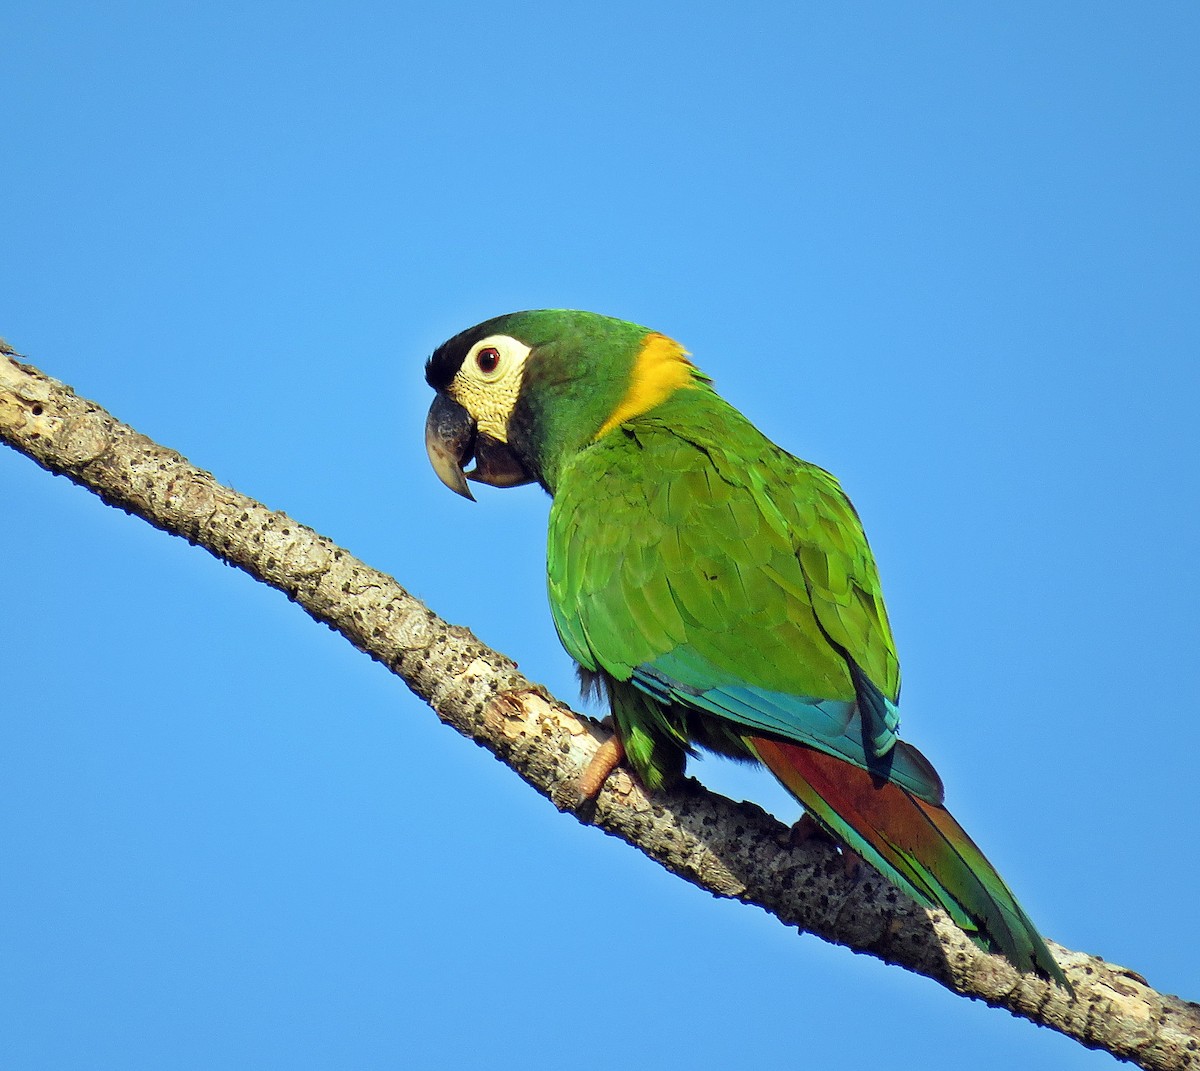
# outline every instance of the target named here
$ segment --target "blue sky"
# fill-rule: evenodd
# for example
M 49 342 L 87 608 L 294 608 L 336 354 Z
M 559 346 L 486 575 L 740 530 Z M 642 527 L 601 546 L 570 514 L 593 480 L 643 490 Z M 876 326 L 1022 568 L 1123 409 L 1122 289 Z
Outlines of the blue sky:
M 1049 937 L 1131 966 L 1162 990 L 1200 998 L 1194 931 L 1197 842 L 1193 683 L 1197 667 L 1197 296 L 1200 292 L 1199 13 L 1185 4 L 751 4 L 725 11 L 688 5 L 57 4 L 0 4 L 5 86 L 0 104 L 0 332 L 44 369 L 237 488 L 328 534 L 572 699 L 574 675 L 552 632 L 542 587 L 546 498 L 532 487 L 459 500 L 439 486 L 423 457 L 424 357 L 447 335 L 496 313 L 544 305 L 588 308 L 648 324 L 683 341 L 725 394 L 780 444 L 838 473 L 863 516 L 881 567 L 905 674 L 904 731 L 940 768 L 951 804 Z M 400 683 L 273 592 L 5 451 L 0 452 L 0 919 L 0 1062 L 11 1068 L 395 1067 L 525 1068 L 822 1066 L 1100 1068 L 1111 1058 L 694 890 L 624 846 L 559 814 L 486 754 L 445 729 Z M 796 807 L 767 777 L 710 760 L 694 769 L 709 784 L 794 819 Z

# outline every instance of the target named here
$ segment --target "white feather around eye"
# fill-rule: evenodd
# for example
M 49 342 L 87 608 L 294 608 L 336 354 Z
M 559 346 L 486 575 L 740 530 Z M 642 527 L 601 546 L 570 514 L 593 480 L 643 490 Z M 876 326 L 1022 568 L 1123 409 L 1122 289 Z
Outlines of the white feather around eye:
M 458 402 L 473 416 L 481 430 L 502 442 L 507 442 L 507 424 L 518 397 L 530 348 L 511 336 L 493 335 L 479 341 L 468 352 L 451 386 L 451 392 Z

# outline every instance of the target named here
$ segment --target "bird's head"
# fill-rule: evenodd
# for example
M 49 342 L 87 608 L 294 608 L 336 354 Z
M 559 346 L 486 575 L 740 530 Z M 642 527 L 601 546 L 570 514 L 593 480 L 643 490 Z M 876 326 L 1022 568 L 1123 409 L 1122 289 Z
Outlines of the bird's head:
M 426 364 L 426 380 L 437 393 L 426 422 L 426 446 L 434 470 L 447 487 L 471 499 L 467 479 L 505 488 L 536 481 L 553 494 L 560 469 L 567 458 L 624 422 L 655 407 L 681 387 L 705 381 L 678 343 L 638 325 L 588 312 L 564 310 L 540 310 L 503 315 L 462 331 L 438 347 Z M 474 469 L 463 471 L 473 458 Z

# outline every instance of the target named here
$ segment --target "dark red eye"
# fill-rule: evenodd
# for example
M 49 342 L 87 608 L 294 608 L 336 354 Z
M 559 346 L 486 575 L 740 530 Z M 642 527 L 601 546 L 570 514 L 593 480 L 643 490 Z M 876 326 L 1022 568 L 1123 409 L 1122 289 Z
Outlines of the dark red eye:
M 495 371 L 498 366 L 500 359 L 500 352 L 494 347 L 486 347 L 478 352 L 476 356 L 476 364 L 480 371 L 485 374 L 490 374 Z

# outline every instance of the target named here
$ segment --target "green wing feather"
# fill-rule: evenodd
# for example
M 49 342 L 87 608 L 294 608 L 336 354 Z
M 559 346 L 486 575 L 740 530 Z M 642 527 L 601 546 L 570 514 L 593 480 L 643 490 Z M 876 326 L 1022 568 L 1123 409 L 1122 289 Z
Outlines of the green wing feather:
M 831 475 L 776 448 L 728 404 L 706 389 L 690 389 L 578 453 L 564 468 L 551 513 L 548 554 L 550 603 L 562 643 L 583 667 L 618 682 L 631 682 L 660 699 L 802 742 L 829 743 L 832 722 L 842 721 L 835 753 L 867 767 L 895 748 L 899 670 L 876 569 L 856 512 Z M 941 794 L 934 774 L 925 787 L 930 796 Z M 689 702 L 704 691 L 708 702 Z M 863 730 L 848 724 L 861 716 Z

